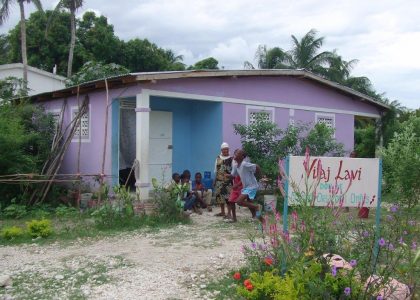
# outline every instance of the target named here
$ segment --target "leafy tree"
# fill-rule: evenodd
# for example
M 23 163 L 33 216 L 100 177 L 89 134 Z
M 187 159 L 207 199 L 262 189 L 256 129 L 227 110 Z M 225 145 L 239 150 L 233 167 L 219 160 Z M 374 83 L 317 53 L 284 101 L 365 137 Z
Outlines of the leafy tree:
M 309 147 L 312 155 L 317 155 L 321 156 L 326 155 L 340 156 L 343 152 L 343 145 L 335 141 L 333 137 L 333 130 L 329 128 L 324 124 L 317 124 L 311 128 L 307 125 L 302 124 L 292 125 L 283 130 L 278 128 L 277 124 L 266 120 L 262 113 L 256 115 L 255 122 L 249 125 L 238 124 L 234 124 L 235 133 L 240 135 L 242 147 L 250 158 L 252 162 L 257 163 L 262 168 L 263 172 L 269 179 L 269 185 L 273 184 L 277 178 L 278 174 L 278 162 L 279 158 L 283 158 L 290 154 L 293 155 L 301 155 L 305 153 L 306 147 Z
M 0 65 L 9 63 L 10 44 L 6 35 L 2 34 L 0 34 Z
M 28 59 L 29 65 L 51 72 L 56 64 L 57 66 L 57 72 L 62 75 L 66 75 L 67 64 L 69 51 L 70 33 L 68 29 L 70 26 L 70 18 L 69 13 L 62 11 L 56 12 L 54 18 L 50 19 L 53 11 L 46 11 L 45 13 L 35 12 L 31 14 L 27 22 L 27 31 Z M 19 36 L 19 27 L 17 26 L 10 31 L 8 36 L 10 43 L 10 57 L 11 61 L 17 61 L 20 55 Z M 50 22 L 47 36 L 45 33 L 46 28 L 49 18 Z
M 121 58 L 122 54 L 122 43 L 114 33 L 113 25 L 109 24 L 107 18 L 104 16 L 98 16 L 93 12 L 88 11 L 83 15 L 81 20 L 78 23 L 77 35 L 80 46 L 78 50 L 82 58 L 82 64 L 89 61 L 94 61 L 106 63 L 113 63 L 124 64 Z
M 51 17 L 54 17 L 57 12 L 64 8 L 69 10 L 70 13 L 71 35 L 69 50 L 68 62 L 67 66 L 67 77 L 70 77 L 72 74 L 73 58 L 76 41 L 76 19 L 75 15 L 77 10 L 83 6 L 83 0 L 60 0 L 57 4 Z M 49 25 L 46 29 L 48 30 Z
M 31 105 L 24 102 L 19 104 L 3 102 L 0 106 L 0 175 L 39 173 L 47 156 L 48 156 L 54 131 L 54 125 L 52 117 L 44 112 L 40 106 Z M 23 201 L 28 190 L 28 184 L 0 184 L 0 192 L 2 196 L 0 200 L 0 206 L 6 206 L 14 198 Z
M 190 70 L 200 70 L 215 69 L 219 69 L 218 65 L 218 61 L 214 58 L 212 57 L 208 57 L 210 58 L 207 58 L 197 62 L 193 65 L 188 68 Z
M 396 201 L 406 205 L 410 208 L 418 204 L 420 197 L 420 145 L 419 132 L 415 132 L 420 123 L 420 118 L 413 116 L 403 124 L 402 131 L 395 134 L 393 138 L 387 147 L 382 149 L 381 152 L 383 159 L 383 172 L 386 185 L 386 190 L 394 196 Z
M 86 63 L 80 70 L 80 71 L 76 73 L 70 78 L 66 81 L 66 86 L 70 86 L 77 85 L 82 83 L 99 79 L 107 78 L 115 76 L 129 73 L 129 70 L 124 67 L 123 66 L 111 63 L 112 64 L 104 64 L 92 61 Z
M 0 81 L 0 105 L 5 101 L 13 99 L 27 95 L 28 90 L 27 92 L 26 86 L 28 86 L 24 84 L 23 79 L 14 77 L 6 77 L 5 79 L 1 80 Z
M 28 64 L 27 57 L 26 32 L 26 22 L 25 17 L 24 2 L 30 3 L 30 2 L 34 3 L 38 10 L 42 11 L 42 6 L 40 0 L 1 0 L 2 7 L 0 9 L 0 25 L 2 25 L 9 16 L 10 8 L 11 5 L 16 2 L 19 4 L 20 12 L 20 31 L 21 45 L 21 49 L 23 68 L 23 77 L 24 83 L 26 86 L 28 80 L 27 73 L 27 68 Z

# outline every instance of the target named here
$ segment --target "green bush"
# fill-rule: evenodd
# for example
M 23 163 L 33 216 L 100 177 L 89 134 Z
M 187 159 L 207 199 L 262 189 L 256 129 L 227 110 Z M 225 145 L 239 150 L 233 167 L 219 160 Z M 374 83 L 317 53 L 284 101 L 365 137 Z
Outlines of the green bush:
M 383 173 L 386 185 L 386 190 L 397 199 L 399 203 L 406 205 L 410 208 L 418 204 L 420 197 L 420 140 L 419 135 L 416 131 L 415 125 L 420 118 L 413 117 L 405 122 L 403 129 L 400 133 L 395 133 L 394 137 L 386 148 L 381 149 L 381 154 L 383 158 Z
M 7 218 L 19 219 L 27 215 L 28 213 L 26 206 L 24 205 L 15 204 L 13 200 L 12 203 L 3 210 L 3 215 Z
M 71 217 L 76 215 L 79 213 L 77 209 L 73 207 L 71 207 L 60 205 L 55 210 L 55 215 L 60 218 Z
M 273 186 L 277 180 L 278 174 L 278 160 L 289 155 L 303 155 L 308 147 L 312 155 L 317 156 L 327 155 L 339 156 L 343 154 L 343 144 L 336 142 L 333 136 L 334 130 L 329 128 L 324 124 L 317 124 L 311 128 L 306 125 L 298 124 L 289 126 L 285 130 L 279 129 L 276 123 L 266 120 L 263 113 L 256 115 L 255 122 L 249 125 L 238 124 L 234 124 L 235 133 L 240 135 L 242 147 L 252 161 L 260 166 L 264 175 L 269 179 L 268 185 Z
M 12 240 L 16 238 L 23 236 L 24 232 L 25 231 L 21 228 L 16 226 L 11 226 L 13 227 L 7 227 L 1 230 L 1 237 L 8 240 Z
M 158 183 L 157 179 L 153 177 L 152 184 L 154 189 L 153 192 L 153 202 L 156 207 L 156 214 L 160 217 L 165 219 L 169 221 L 177 221 L 183 218 L 182 214 L 183 210 L 183 202 L 178 200 L 178 193 L 180 192 L 174 189 L 167 188 Z M 183 185 L 183 191 L 188 192 L 188 187 Z
M 42 237 L 43 238 L 50 236 L 53 232 L 51 221 L 47 219 L 44 219 L 40 220 L 33 220 L 27 223 L 27 229 L 30 236 L 34 238 Z

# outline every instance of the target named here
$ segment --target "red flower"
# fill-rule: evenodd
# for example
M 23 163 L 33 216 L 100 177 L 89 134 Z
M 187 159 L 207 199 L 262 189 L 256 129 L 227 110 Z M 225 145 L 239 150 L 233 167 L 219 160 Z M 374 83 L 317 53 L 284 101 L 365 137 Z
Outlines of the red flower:
M 246 289 L 249 291 L 252 291 L 254 287 L 253 286 L 252 284 L 248 284 L 250 285 L 246 285 Z
M 251 281 L 248 279 L 247 278 L 244 282 L 244 286 L 252 285 Z
M 240 280 L 241 278 L 241 274 L 239 272 L 235 272 L 237 273 L 234 273 L 233 278 L 236 280 Z
M 264 260 L 264 261 L 267 266 L 271 266 L 273 263 L 273 259 L 269 257 L 266 257 Z

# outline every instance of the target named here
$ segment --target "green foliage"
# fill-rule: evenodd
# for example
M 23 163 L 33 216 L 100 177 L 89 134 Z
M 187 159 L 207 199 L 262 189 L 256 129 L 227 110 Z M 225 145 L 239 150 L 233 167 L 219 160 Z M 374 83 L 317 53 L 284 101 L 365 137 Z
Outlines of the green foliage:
M 166 50 L 145 39 L 134 38 L 126 42 L 118 38 L 115 34 L 113 25 L 109 24 L 107 18 L 103 16 L 98 16 L 93 12 L 89 11 L 84 13 L 80 19 L 76 19 L 77 26 L 73 65 L 74 72 L 79 72 L 85 63 L 92 61 L 106 65 L 111 64 L 117 64 L 127 68 L 130 72 L 169 70 L 184 70 L 185 66 L 182 62 L 182 56 L 175 55 L 172 50 Z M 29 65 L 51 72 L 53 66 L 57 64 L 58 74 L 66 76 L 71 35 L 70 26 L 70 14 L 64 10 L 59 9 L 55 11 L 38 12 L 32 13 L 26 23 L 27 29 L 27 35 L 28 61 Z M 20 61 L 21 54 L 20 49 L 20 29 L 19 24 L 4 37 L 0 37 L 0 50 L 2 46 L 6 51 L 0 55 L 0 59 L 8 63 Z M 48 21 L 48 30 L 46 31 Z
M 46 219 L 42 219 L 40 220 L 33 220 L 27 223 L 27 229 L 30 236 L 34 238 L 39 238 L 37 237 L 45 238 L 49 236 L 53 233 L 53 229 L 52 227 L 51 220 Z
M 19 219 L 27 215 L 28 213 L 27 209 L 25 205 L 22 205 L 16 204 L 14 198 L 9 206 L 5 207 L 3 211 L 3 215 L 7 218 Z
M 55 215 L 59 218 L 67 218 L 75 216 L 79 213 L 77 209 L 73 207 L 63 206 L 65 205 L 59 205 L 55 210 Z
M 343 145 L 335 141 L 333 137 L 333 130 L 328 128 L 323 124 L 317 124 L 309 130 L 307 126 L 299 124 L 295 126 L 291 125 L 284 130 L 278 128 L 277 124 L 266 120 L 263 113 L 258 113 L 253 124 L 248 125 L 238 124 L 234 124 L 235 133 L 240 135 L 242 147 L 252 161 L 260 166 L 263 172 L 270 180 L 270 186 L 274 183 L 278 176 L 278 160 L 285 157 L 290 154 L 295 155 L 299 155 L 304 154 L 306 147 L 310 148 L 311 152 L 321 156 L 326 154 L 340 156 L 343 151 Z
M 108 191 L 101 198 L 104 202 L 95 210 L 90 214 L 94 219 L 96 225 L 100 228 L 109 229 L 109 228 L 122 227 L 127 226 L 133 223 L 137 217 L 134 213 L 133 202 L 133 196 L 128 189 L 123 186 L 117 186 L 113 188 L 115 194 L 114 199 L 109 198 Z
M 1 237 L 7 240 L 12 240 L 23 236 L 24 235 L 24 231 L 22 228 L 15 226 L 11 226 L 13 227 L 9 227 L 3 228 L 0 234 Z
M 357 153 L 357 157 L 364 158 L 371 158 L 375 157 L 376 144 L 376 140 L 375 125 L 369 124 L 364 127 L 355 129 L 355 150 Z
M 112 63 L 108 64 L 104 64 L 92 61 L 88 61 L 90 62 L 85 63 L 81 69 L 76 73 L 71 76 L 66 82 L 66 86 L 72 86 L 91 81 L 99 79 L 103 79 L 120 75 L 127 74 L 129 73 L 129 70 L 122 66 Z
M 153 203 L 156 207 L 156 214 L 162 218 L 173 221 L 183 220 L 182 212 L 183 210 L 183 204 L 179 196 L 183 194 L 188 191 L 188 187 L 184 184 L 180 189 L 173 187 L 175 186 L 165 187 L 158 183 L 157 179 L 153 178 L 152 180 L 153 190 Z
M 13 103 L 0 105 L 0 175 L 39 173 L 47 156 L 50 154 L 50 147 L 54 132 L 54 125 L 52 117 L 44 112 L 42 107 L 24 103 L 17 104 Z M 27 190 L 28 184 L 23 184 L 19 185 L 15 184 L 11 185 L 1 184 L 0 189 L 2 196 L 0 203 L 3 206 L 7 206 L 11 199 L 16 198 L 17 202 L 25 198 L 24 190 Z
M 188 68 L 190 70 L 204 70 L 219 69 L 218 65 L 218 61 L 214 58 L 213 57 L 209 57 L 209 58 L 204 59 L 197 62 L 193 65 Z
M 17 98 L 23 97 L 27 94 L 28 90 L 25 86 L 24 81 L 25 80 L 14 77 L 7 77 L 4 79 L 0 80 L 0 101 L 5 100 L 11 100 Z
M 419 117 L 413 117 L 405 122 L 401 133 L 395 133 L 394 137 L 388 145 L 388 147 L 381 150 L 383 161 L 383 172 L 387 190 L 402 204 L 412 207 L 419 203 L 420 195 L 420 139 L 418 133 L 415 132 L 415 124 L 419 124 Z

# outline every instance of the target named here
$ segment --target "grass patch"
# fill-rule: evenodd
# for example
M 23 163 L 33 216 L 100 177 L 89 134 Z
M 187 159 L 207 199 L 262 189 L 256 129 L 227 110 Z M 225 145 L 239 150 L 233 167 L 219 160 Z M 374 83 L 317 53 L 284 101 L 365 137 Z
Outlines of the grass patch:
M 29 243 L 35 243 L 41 245 L 50 244 L 56 242 L 69 242 L 83 238 L 90 238 L 99 239 L 103 237 L 117 235 L 123 233 L 133 232 L 139 229 L 153 231 L 159 231 L 160 229 L 167 228 L 181 224 L 188 224 L 192 223 L 189 219 L 171 220 L 161 218 L 157 216 L 151 216 L 141 215 L 133 217 L 129 219 L 122 219 L 115 223 L 113 227 L 105 227 L 95 224 L 94 220 L 89 213 L 79 213 L 74 215 L 59 218 L 55 216 L 51 219 L 54 231 L 50 236 L 43 238 L 32 238 L 26 233 L 11 240 L 0 237 L 0 245 L 17 245 Z M 26 223 L 32 220 L 32 216 L 28 216 L 21 219 L 5 219 L 0 221 L 0 232 L 3 228 L 16 226 L 26 230 Z
M 237 294 L 236 289 L 237 284 L 233 278 L 233 272 L 232 272 L 218 280 L 213 281 L 206 283 L 206 289 L 207 294 L 211 294 L 212 295 L 212 299 L 219 300 L 229 299 L 234 300 L 238 299 L 243 299 Z

